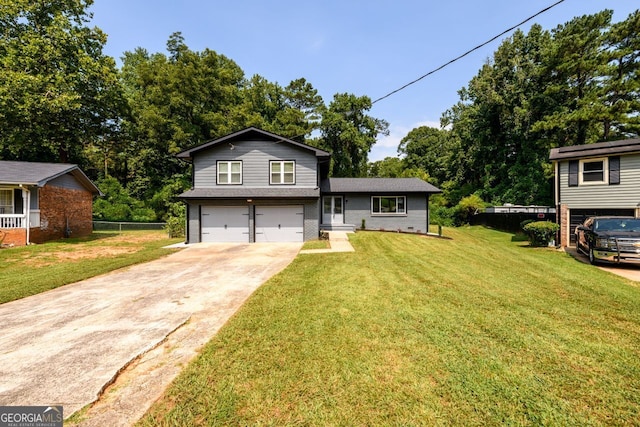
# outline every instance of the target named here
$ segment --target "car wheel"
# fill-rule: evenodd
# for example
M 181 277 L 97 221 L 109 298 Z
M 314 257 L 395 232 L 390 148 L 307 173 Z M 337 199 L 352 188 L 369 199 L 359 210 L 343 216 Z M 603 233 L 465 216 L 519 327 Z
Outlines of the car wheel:
M 588 254 L 589 260 L 589 261 L 592 265 L 596 265 L 597 264 L 597 260 L 595 257 L 594 251 L 593 248 L 589 248 Z

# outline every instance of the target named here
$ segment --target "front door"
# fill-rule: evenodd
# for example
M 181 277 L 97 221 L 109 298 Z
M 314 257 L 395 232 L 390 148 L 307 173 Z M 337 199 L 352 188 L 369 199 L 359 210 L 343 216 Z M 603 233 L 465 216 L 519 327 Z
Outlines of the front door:
M 343 200 L 342 196 L 323 196 L 323 224 L 343 224 L 344 220 L 343 209 Z

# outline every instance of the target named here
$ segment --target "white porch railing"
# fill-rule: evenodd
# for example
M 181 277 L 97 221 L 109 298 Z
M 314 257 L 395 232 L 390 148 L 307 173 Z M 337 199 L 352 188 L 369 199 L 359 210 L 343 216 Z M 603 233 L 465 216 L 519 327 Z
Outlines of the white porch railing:
M 25 220 L 26 216 L 21 214 L 20 215 L 12 214 L 7 215 L 0 215 L 0 228 L 25 228 Z

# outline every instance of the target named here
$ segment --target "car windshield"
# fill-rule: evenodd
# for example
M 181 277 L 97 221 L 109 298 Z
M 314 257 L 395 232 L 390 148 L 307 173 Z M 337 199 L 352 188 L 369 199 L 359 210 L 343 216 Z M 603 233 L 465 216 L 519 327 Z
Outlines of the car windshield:
M 636 231 L 640 232 L 640 219 L 636 219 L 632 218 L 628 219 L 623 219 L 612 218 L 608 219 L 600 219 L 596 221 L 595 226 L 595 231 L 624 231 L 629 232 Z

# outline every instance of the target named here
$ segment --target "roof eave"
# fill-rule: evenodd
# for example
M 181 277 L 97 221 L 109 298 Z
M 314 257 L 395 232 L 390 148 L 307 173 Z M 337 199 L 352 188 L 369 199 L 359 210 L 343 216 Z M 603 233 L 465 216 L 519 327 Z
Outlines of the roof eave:
M 22 181 L 22 182 L 7 181 L 4 181 L 0 182 L 0 187 L 1 185 L 22 186 L 39 186 L 39 183 L 37 182 L 26 182 Z

